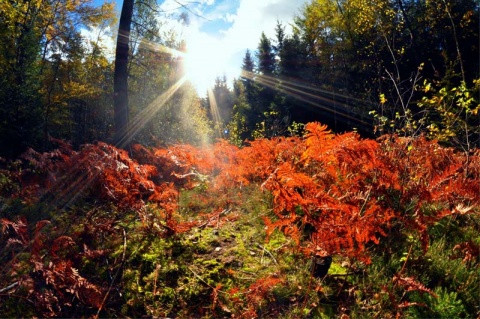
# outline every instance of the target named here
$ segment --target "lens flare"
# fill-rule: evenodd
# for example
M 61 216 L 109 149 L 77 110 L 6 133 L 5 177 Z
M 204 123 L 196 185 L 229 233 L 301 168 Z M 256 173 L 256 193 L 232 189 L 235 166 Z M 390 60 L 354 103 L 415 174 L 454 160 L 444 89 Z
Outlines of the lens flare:
M 228 50 L 225 43 L 218 39 L 207 37 L 200 35 L 191 35 L 187 41 L 187 51 L 184 58 L 184 66 L 187 78 L 194 86 L 200 96 L 206 95 L 209 88 L 213 87 L 216 78 L 225 76 L 230 77 L 238 76 L 239 71 L 239 67 L 231 65 L 229 61 Z

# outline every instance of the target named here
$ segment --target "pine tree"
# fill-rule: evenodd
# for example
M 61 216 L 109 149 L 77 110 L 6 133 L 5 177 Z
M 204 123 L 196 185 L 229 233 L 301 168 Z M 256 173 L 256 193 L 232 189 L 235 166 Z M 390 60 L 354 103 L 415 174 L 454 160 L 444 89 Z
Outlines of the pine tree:
M 264 32 L 262 32 L 257 50 L 258 69 L 258 73 L 262 75 L 270 75 L 274 73 L 275 67 L 275 58 L 274 49 L 270 40 L 266 36 Z
M 226 125 L 231 119 L 233 107 L 233 102 L 232 93 L 229 88 L 225 74 L 223 77 L 218 77 L 215 79 L 215 83 L 212 91 L 215 98 L 221 122 L 222 127 Z
M 279 61 L 276 66 L 276 70 L 275 70 L 277 74 L 280 73 L 279 66 L 280 66 L 281 58 L 281 53 L 283 50 L 285 41 L 286 39 L 285 28 L 277 19 L 277 24 L 275 28 L 276 40 L 276 45 L 273 46 L 275 57 Z
M 258 86 L 254 83 L 255 75 L 255 64 L 250 52 L 251 51 L 247 49 L 243 60 L 241 78 L 243 85 L 247 103 L 252 104 L 256 103 L 258 92 Z
M 282 47 L 282 50 L 279 51 L 279 60 L 278 73 L 282 76 L 289 78 L 294 78 L 298 80 L 301 80 L 305 78 L 305 74 L 307 71 L 307 67 L 306 60 L 307 54 L 306 49 L 298 34 L 295 33 L 291 36 L 284 39 Z
M 248 103 L 244 81 L 237 79 L 233 81 L 233 100 L 234 104 L 232 112 L 232 116 L 231 120 L 228 125 L 229 136 L 228 137 L 231 142 L 236 145 L 241 146 L 243 142 L 251 137 L 250 133 L 251 133 L 254 127 L 250 120 L 251 105 Z

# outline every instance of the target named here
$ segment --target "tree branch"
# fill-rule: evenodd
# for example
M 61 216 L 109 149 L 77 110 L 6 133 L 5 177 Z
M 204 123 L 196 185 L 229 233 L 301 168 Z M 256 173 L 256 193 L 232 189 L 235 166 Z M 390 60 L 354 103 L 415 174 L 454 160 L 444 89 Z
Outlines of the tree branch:
M 194 12 L 185 4 L 184 4 L 177 0 L 173 0 L 183 8 L 194 15 L 207 21 L 209 21 L 211 22 L 212 20 L 206 18 Z M 199 2 L 195 1 L 191 2 L 187 3 L 189 4 L 191 4 L 195 3 L 199 4 Z
M 151 10 L 156 13 L 164 13 L 167 11 L 155 9 L 148 3 L 143 1 L 137 1 L 136 0 L 135 5 L 143 5 L 147 7 Z
M 18 280 L 17 282 L 15 282 L 12 284 L 4 288 L 0 289 L 0 293 L 3 293 L 4 292 L 12 289 L 19 285 L 19 284 Z

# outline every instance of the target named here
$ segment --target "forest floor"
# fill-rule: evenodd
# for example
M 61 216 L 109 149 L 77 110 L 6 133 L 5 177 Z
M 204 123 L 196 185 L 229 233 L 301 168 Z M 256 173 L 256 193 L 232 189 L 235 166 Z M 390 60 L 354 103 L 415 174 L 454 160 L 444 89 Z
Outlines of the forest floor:
M 480 161 L 478 152 L 467 154 L 440 146 L 434 141 L 393 137 L 376 140 L 362 140 L 355 134 L 334 135 L 318 124 L 312 124 L 304 137 L 255 140 L 241 149 L 222 141 L 206 149 L 185 145 L 176 145 L 166 149 L 150 149 L 137 145 L 133 155 L 102 142 L 74 151 L 65 144 L 55 151 L 41 154 L 31 150 L 17 160 L 0 163 L 0 317 L 187 318 L 341 318 L 479 318 L 480 273 Z

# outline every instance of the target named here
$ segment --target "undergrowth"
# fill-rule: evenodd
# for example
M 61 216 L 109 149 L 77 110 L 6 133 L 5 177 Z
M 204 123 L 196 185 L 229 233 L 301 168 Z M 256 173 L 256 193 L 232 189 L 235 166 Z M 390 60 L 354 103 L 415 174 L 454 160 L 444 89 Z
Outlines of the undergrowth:
M 243 318 L 478 318 L 480 311 L 478 304 L 480 274 L 479 159 L 478 150 L 465 155 L 420 137 L 415 139 L 386 136 L 378 140 L 362 140 L 355 134 L 333 135 L 323 125 L 307 124 L 305 137 L 260 139 L 241 149 L 222 141 L 206 149 L 177 145 L 162 149 L 148 149 L 136 144 L 131 154 L 104 143 L 86 145 L 76 152 L 60 140 L 58 151 L 39 154 L 32 149 L 15 161 L 2 161 L 0 171 L 0 317 L 96 317 Z M 314 276 L 315 259 L 332 257 L 327 276 Z

